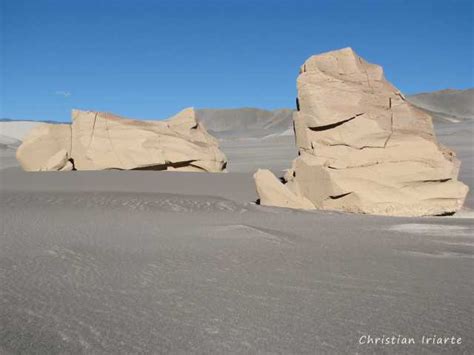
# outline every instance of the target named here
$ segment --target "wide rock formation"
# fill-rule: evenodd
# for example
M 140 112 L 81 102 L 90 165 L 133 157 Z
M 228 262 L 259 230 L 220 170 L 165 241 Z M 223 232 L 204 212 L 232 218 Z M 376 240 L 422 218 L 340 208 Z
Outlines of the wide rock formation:
M 112 169 L 136 169 L 220 172 L 226 169 L 226 157 L 219 149 L 217 140 L 206 132 L 204 127 L 196 121 L 194 109 L 190 108 L 182 111 L 175 116 L 165 121 L 140 121 L 127 119 L 108 113 L 72 110 L 72 124 L 43 124 L 33 129 L 25 138 L 17 151 L 17 158 L 24 170 L 29 171 L 95 170 Z
M 382 215 L 407 216 L 437 215 L 453 213 L 462 207 L 468 188 L 456 179 L 460 164 L 453 152 L 437 143 L 434 133 L 430 116 L 407 102 L 402 93 L 385 79 L 381 67 L 367 62 L 360 57 L 350 47 L 310 57 L 302 66 L 297 81 L 298 92 L 297 109 L 293 116 L 298 156 L 279 185 L 266 173 L 258 172 L 254 175 L 261 204 L 266 205 L 333 210 Z

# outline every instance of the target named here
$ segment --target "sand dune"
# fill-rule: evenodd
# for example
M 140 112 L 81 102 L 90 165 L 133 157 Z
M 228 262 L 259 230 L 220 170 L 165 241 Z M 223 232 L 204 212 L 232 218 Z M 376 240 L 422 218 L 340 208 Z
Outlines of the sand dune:
M 30 130 L 43 122 L 36 121 L 0 121 L 0 135 L 13 138 L 21 141 Z
M 140 171 L 121 171 L 25 173 L 15 163 L 14 152 L 19 140 L 5 135 L 1 152 L 0 187 L 1 232 L 0 245 L 0 281 L 2 296 L 0 338 L 0 353 L 342 353 L 367 350 L 357 344 L 363 334 L 377 336 L 454 336 L 463 338 L 455 352 L 469 353 L 473 347 L 472 298 L 474 287 L 472 276 L 474 250 L 472 210 L 450 217 L 420 218 L 392 218 L 313 211 L 307 212 L 254 205 L 256 195 L 252 174 L 257 167 L 268 167 L 278 173 L 296 156 L 293 137 L 276 134 L 265 139 L 242 138 L 238 135 L 221 135 L 221 147 L 229 159 L 229 174 L 210 174 Z M 473 188 L 473 120 L 458 123 L 436 122 L 439 140 L 455 149 L 462 162 L 460 178 Z M 446 351 L 442 346 L 423 346 L 419 343 L 410 347 L 410 353 Z M 388 350 L 397 353 L 407 351 L 405 347 L 394 345 Z M 387 347 L 373 346 L 372 351 L 387 351 Z M 466 205 L 474 206 L 471 192 Z
M 285 353 L 348 352 L 357 348 L 361 334 L 404 334 L 417 337 L 439 331 L 464 338 L 459 352 L 471 349 L 472 318 L 469 311 L 474 286 L 472 282 L 473 228 L 471 220 L 455 218 L 387 218 L 265 208 L 250 203 L 255 197 L 250 173 L 216 174 L 168 173 L 139 171 L 129 172 L 24 173 L 17 168 L 0 170 L 2 222 L 2 236 L 0 240 L 1 280 L 3 297 L 0 345 L 4 352 L 75 353 L 143 353 L 152 352 Z M 410 351 L 422 351 L 421 345 L 415 345 Z M 431 351 L 442 351 L 434 345 Z
M 19 164 L 15 157 L 15 153 L 22 140 L 29 131 L 41 123 L 42 122 L 28 121 L 0 121 L 0 169 L 10 167 L 18 166 Z

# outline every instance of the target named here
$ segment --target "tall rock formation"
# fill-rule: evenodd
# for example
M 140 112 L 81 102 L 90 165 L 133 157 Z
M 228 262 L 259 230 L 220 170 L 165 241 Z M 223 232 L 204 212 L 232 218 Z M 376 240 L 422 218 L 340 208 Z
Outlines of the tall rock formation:
M 140 121 L 127 119 L 108 113 L 72 110 L 72 124 L 42 124 L 31 131 L 17 151 L 17 158 L 24 170 L 33 171 L 83 170 L 121 169 L 126 170 L 137 169 L 220 172 L 226 169 L 226 157 L 219 149 L 217 140 L 206 132 L 204 127 L 196 121 L 194 109 L 190 108 L 165 121 Z
M 297 81 L 298 94 L 297 109 L 293 116 L 298 156 L 285 176 L 279 192 L 275 193 L 275 181 L 270 182 L 272 192 L 265 191 L 270 177 L 260 171 L 254 176 L 262 205 L 269 205 L 308 208 L 308 200 L 312 203 L 310 208 L 382 215 L 405 216 L 437 215 L 453 213 L 461 208 L 468 190 L 467 186 L 457 180 L 459 163 L 453 152 L 437 143 L 430 116 L 407 102 L 402 93 L 384 78 L 383 69 L 362 59 L 350 47 L 310 57 L 302 66 Z M 291 199 L 283 198 L 292 192 Z

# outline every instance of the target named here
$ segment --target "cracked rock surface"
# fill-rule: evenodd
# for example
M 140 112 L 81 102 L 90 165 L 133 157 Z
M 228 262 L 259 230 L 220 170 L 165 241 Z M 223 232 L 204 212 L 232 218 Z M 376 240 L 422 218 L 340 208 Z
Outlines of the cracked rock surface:
M 196 121 L 194 109 L 188 108 L 166 121 L 140 121 L 127 119 L 108 113 L 76 110 L 72 111 L 72 124 L 42 124 L 31 131 L 17 150 L 17 158 L 24 170 L 29 171 L 100 170 L 109 169 L 131 170 L 136 169 L 208 172 L 218 172 L 225 171 L 226 157 L 219 149 L 217 140 L 209 134 L 201 124 Z
M 272 184 L 272 194 L 265 190 L 265 181 L 261 172 L 255 176 L 261 203 L 265 205 L 307 208 L 309 199 L 315 209 L 322 209 L 381 215 L 406 216 L 440 215 L 454 213 L 462 207 L 468 188 L 457 179 L 460 164 L 452 151 L 438 144 L 433 129 L 431 116 L 408 103 L 402 93 L 384 78 L 382 67 L 367 62 L 356 54 L 350 47 L 310 57 L 302 66 L 297 81 L 298 94 L 297 105 L 298 110 L 293 116 L 298 156 L 279 187 Z M 290 205 L 282 201 L 282 196 L 287 196 L 290 191 L 292 195 Z

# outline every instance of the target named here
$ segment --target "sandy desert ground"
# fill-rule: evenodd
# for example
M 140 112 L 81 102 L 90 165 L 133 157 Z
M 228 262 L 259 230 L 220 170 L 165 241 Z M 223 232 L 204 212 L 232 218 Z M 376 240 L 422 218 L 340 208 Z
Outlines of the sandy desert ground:
M 276 173 L 288 167 L 295 154 L 293 136 L 282 135 L 258 139 L 231 138 L 220 144 L 230 159 L 228 174 L 212 174 L 135 171 L 72 172 L 68 173 L 23 173 L 14 161 L 15 142 L 2 145 L 2 169 L 0 173 L 2 226 L 0 244 L 1 311 L 0 350 L 7 353 L 230 353 L 371 353 L 377 351 L 392 353 L 473 353 L 474 232 L 471 208 L 474 204 L 471 191 L 464 211 L 452 217 L 414 218 L 392 218 L 324 212 L 307 212 L 257 206 L 252 174 L 257 167 L 272 168 Z M 473 189 L 473 124 L 469 121 L 437 123 L 437 133 L 441 142 L 455 149 L 463 163 L 460 178 Z M 415 337 L 416 345 L 359 345 L 362 335 Z M 460 345 L 421 345 L 421 336 L 461 337 Z

